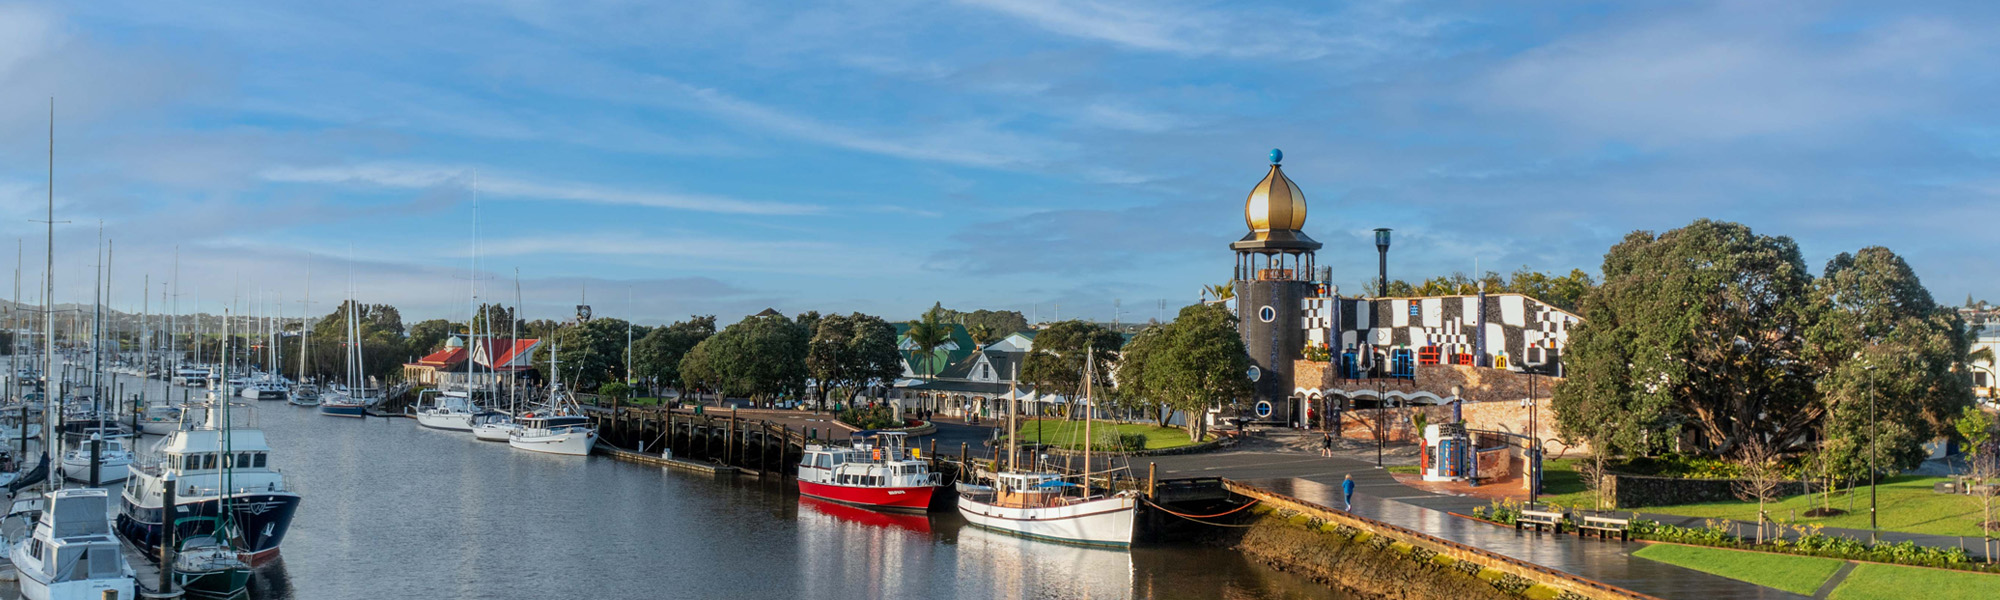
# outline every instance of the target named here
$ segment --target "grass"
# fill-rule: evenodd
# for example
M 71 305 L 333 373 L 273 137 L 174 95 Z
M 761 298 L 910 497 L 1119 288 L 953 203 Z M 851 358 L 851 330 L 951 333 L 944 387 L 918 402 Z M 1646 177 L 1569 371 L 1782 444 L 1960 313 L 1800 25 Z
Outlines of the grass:
M 1021 424 L 1018 429 L 1019 440 L 1024 443 L 1031 443 L 1038 440 L 1051 446 L 1072 449 L 1080 449 L 1084 423 L 1080 421 L 1038 419 Z M 1099 422 L 1092 424 L 1092 434 L 1102 441 L 1112 434 L 1106 432 L 1115 430 L 1120 434 L 1140 434 L 1146 437 L 1145 450 L 1174 448 L 1193 444 L 1188 433 L 1181 429 L 1162 427 L 1146 424 L 1119 424 Z
M 1878 519 L 1882 530 L 1952 536 L 1978 537 L 1979 504 L 1973 496 L 1933 493 L 1932 485 L 1947 478 L 1933 477 L 1899 476 L 1886 479 L 1878 489 Z M 1853 489 L 1834 491 L 1826 502 L 1834 508 L 1848 510 L 1847 514 L 1823 518 L 1797 517 L 1800 523 L 1864 530 L 1869 528 L 1869 489 L 1864 486 Z M 1757 516 L 1757 503 L 1737 501 L 1658 507 L 1647 507 L 1636 510 L 1703 518 L 1723 518 L 1754 522 Z M 1820 493 L 1789 497 L 1766 505 L 1772 519 L 1790 522 L 1795 511 L 1800 514 L 1823 505 Z
M 1810 596 L 1840 568 L 1844 561 L 1826 558 L 1786 555 L 1664 544 L 1652 544 L 1632 554 L 1636 556 L 1798 594 Z
M 1968 495 L 1938 494 L 1932 491 L 1933 484 L 1948 479 L 1939 477 L 1898 476 L 1885 479 L 1877 490 L 1878 520 L 1882 530 L 1975 538 L 1981 535 L 1977 525 L 1981 509 L 1976 499 Z M 1863 486 L 1849 490 L 1836 490 L 1823 501 L 1820 493 L 1794 496 L 1765 504 L 1769 515 L 1773 520 L 1864 530 L 1868 529 L 1869 489 Z M 1583 459 L 1547 460 L 1542 502 L 1589 509 L 1596 507 L 1596 493 L 1588 489 L 1576 468 Z M 1653 506 L 1622 510 L 1755 522 L 1758 504 L 1754 501 L 1731 501 L 1669 506 Z M 1849 513 L 1830 517 L 1804 517 L 1804 513 L 1825 503 Z M 1996 501 L 1996 512 L 2000 512 L 2000 501 Z
M 1386 467 L 1387 471 L 1393 474 L 1421 474 L 1421 465 L 1391 465 Z
M 1835 600 L 1911 599 L 1934 600 L 1989 600 L 2000 596 L 2000 575 L 1948 571 L 1902 566 L 1863 563 L 1857 566 L 1829 596 Z

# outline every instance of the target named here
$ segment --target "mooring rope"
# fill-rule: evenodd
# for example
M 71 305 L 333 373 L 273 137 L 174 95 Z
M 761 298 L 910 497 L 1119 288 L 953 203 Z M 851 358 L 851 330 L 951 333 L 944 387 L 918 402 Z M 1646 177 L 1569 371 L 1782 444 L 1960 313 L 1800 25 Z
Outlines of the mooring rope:
M 1237 506 L 1223 512 L 1216 512 L 1216 514 L 1181 514 L 1165 506 L 1161 506 L 1157 503 L 1142 497 L 1142 500 L 1146 500 L 1146 504 L 1150 504 L 1150 506 L 1168 514 L 1196 522 L 1200 522 L 1199 518 L 1218 518 L 1218 516 L 1228 516 L 1251 506 L 1256 506 L 1257 500 L 1250 500 L 1250 502 L 1244 502 L 1244 506 Z

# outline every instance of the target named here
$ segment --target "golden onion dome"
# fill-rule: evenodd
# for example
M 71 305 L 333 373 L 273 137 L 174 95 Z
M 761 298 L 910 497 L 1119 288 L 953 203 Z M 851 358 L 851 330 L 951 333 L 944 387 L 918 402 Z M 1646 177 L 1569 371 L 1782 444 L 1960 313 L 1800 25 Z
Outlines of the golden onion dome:
M 1274 149 L 1271 154 L 1270 172 L 1255 186 L 1247 198 L 1245 209 L 1246 224 L 1254 231 L 1291 230 L 1302 230 L 1308 213 L 1304 193 L 1283 173 L 1279 164 L 1283 153 Z

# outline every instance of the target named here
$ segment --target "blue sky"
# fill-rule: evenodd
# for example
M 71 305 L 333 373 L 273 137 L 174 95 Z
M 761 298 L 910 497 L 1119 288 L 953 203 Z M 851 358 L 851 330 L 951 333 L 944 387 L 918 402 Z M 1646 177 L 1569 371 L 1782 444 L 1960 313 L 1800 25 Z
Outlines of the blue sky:
M 166 280 L 179 247 L 181 306 L 217 310 L 232 297 L 282 296 L 296 314 L 310 274 L 316 313 L 332 307 L 352 275 L 363 301 L 397 303 L 409 319 L 464 315 L 469 290 L 510 301 L 517 268 L 531 317 L 559 316 L 586 288 L 599 313 L 654 323 L 713 312 L 728 322 L 766 306 L 909 317 L 932 302 L 1069 317 L 1144 319 L 1195 300 L 1201 285 L 1225 280 L 1233 260 L 1225 244 L 1242 235 L 1241 204 L 1275 146 L 1312 206 L 1308 228 L 1343 288 L 1357 289 L 1374 268 L 1368 229 L 1396 228 L 1391 276 L 1414 278 L 1480 269 L 1596 270 L 1605 249 L 1632 229 L 1664 230 L 1710 216 L 1797 238 L 1815 270 L 1835 253 L 1880 244 L 1907 256 L 1940 301 L 2000 297 L 1987 233 L 1996 221 L 1996 9 L 1985 3 L 1773 2 L 1392 2 L 1316 3 L 1004 0 L 789 3 L 515 2 L 102 2 L 0 6 L 0 234 L 26 239 L 27 288 L 39 283 L 48 99 L 57 97 L 57 214 L 57 299 L 87 297 L 97 220 L 116 242 L 114 302 L 136 310 L 140 276 Z M 470 278 L 476 186 L 480 265 Z

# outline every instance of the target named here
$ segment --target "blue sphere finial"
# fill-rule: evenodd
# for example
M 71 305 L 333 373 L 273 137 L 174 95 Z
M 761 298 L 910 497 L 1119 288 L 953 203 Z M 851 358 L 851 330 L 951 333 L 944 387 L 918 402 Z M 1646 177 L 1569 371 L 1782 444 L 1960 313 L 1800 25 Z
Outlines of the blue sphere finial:
M 1280 163 L 1283 157 L 1282 150 L 1273 148 L 1269 155 L 1271 163 L 1275 164 Z

